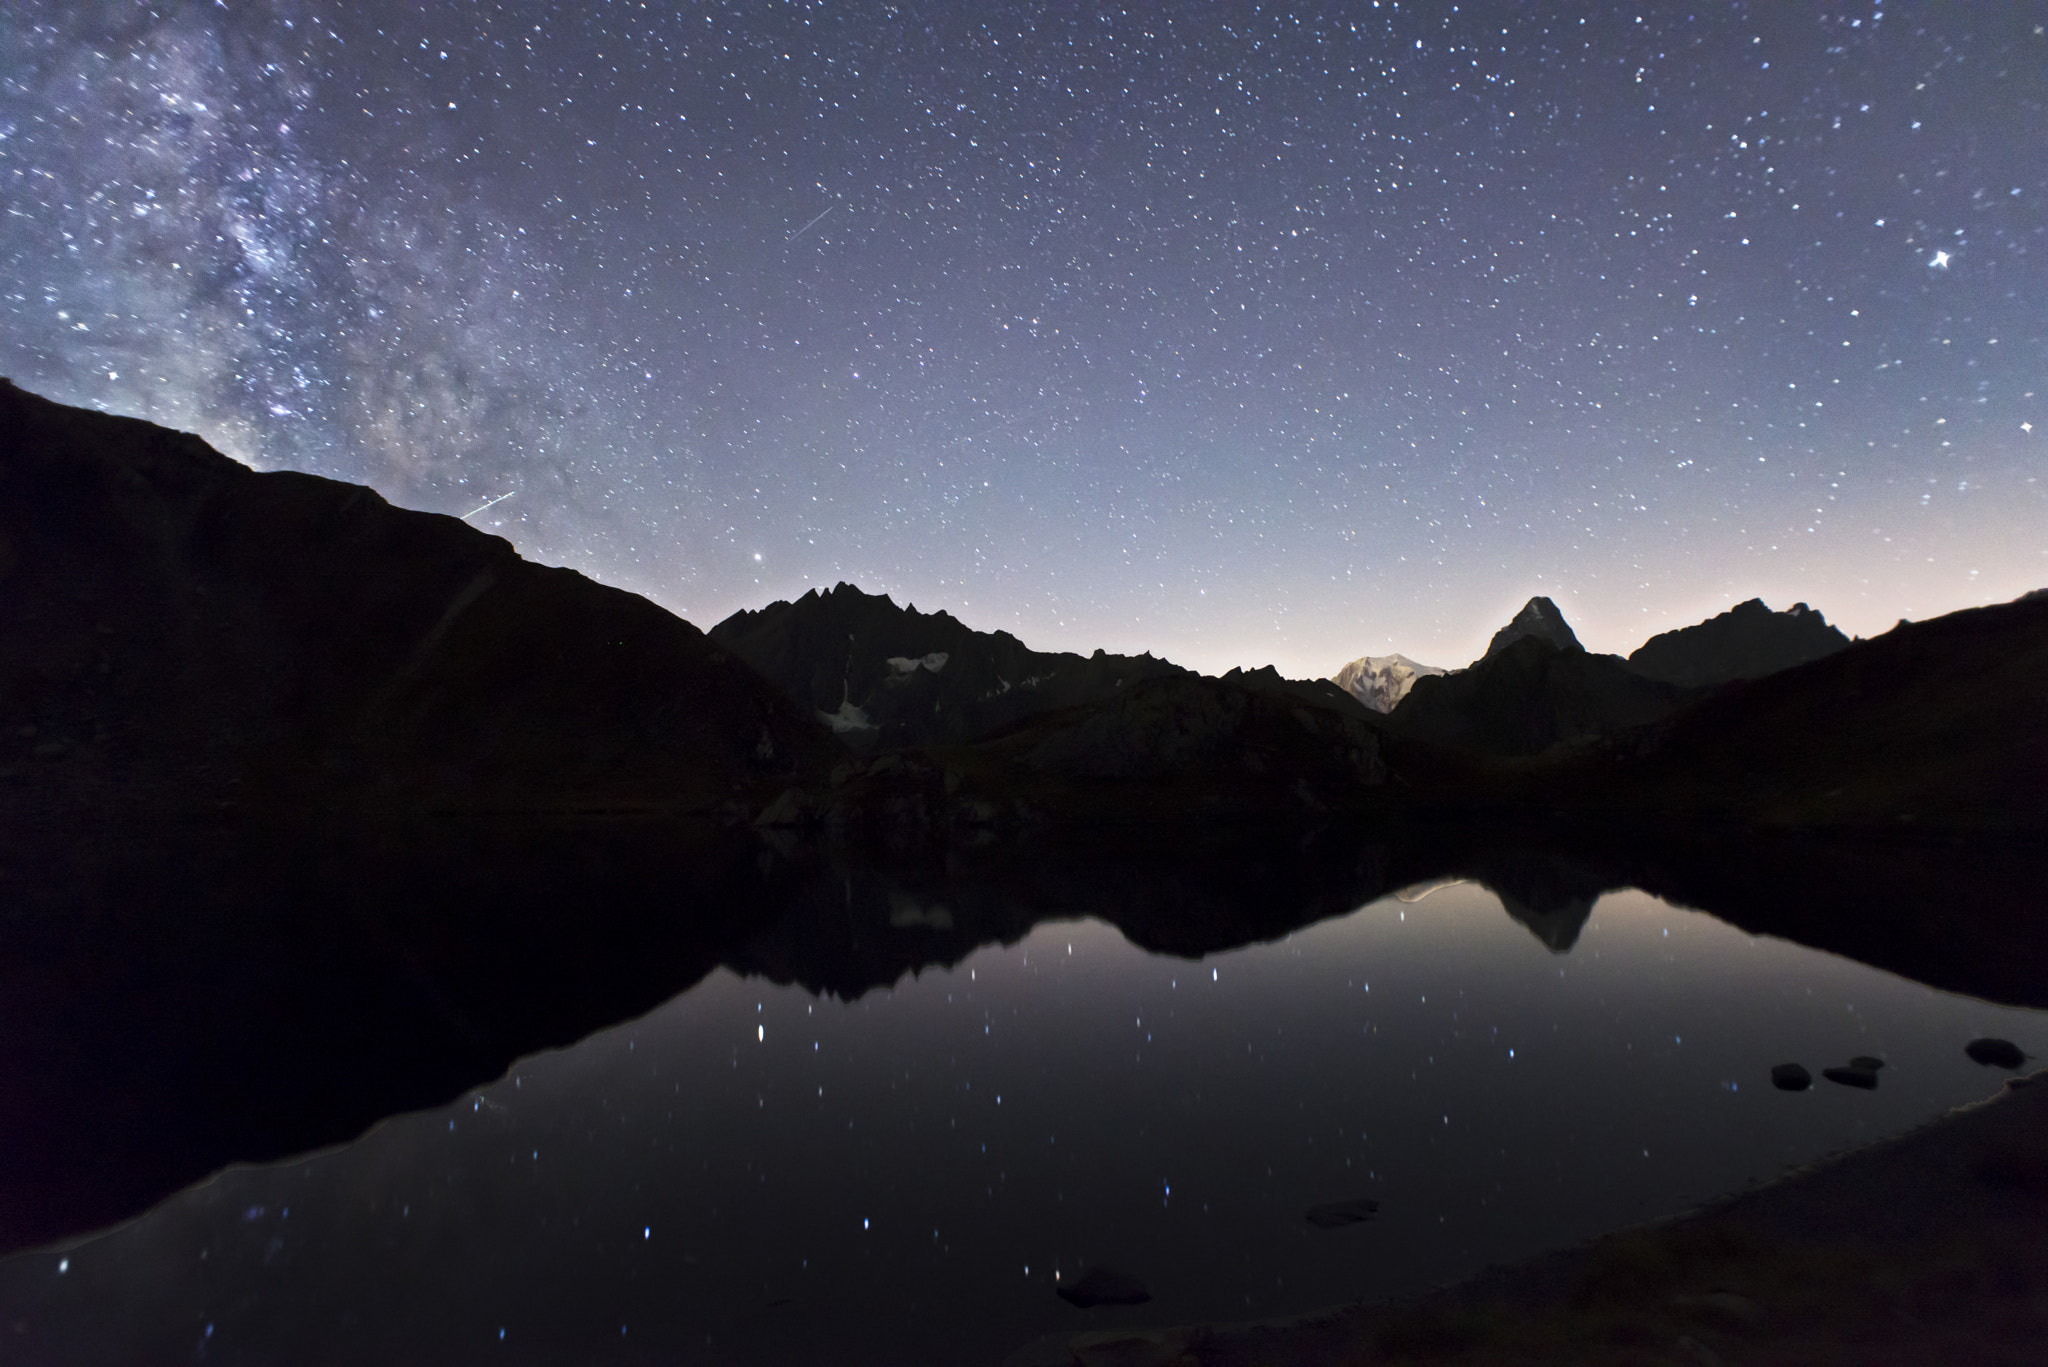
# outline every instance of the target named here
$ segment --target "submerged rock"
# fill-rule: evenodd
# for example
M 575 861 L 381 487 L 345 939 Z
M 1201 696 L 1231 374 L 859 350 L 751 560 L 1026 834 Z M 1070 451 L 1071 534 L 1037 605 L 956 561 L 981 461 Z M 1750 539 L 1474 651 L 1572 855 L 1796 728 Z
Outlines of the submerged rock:
M 1059 1296 L 1078 1308 L 1086 1309 L 1102 1305 L 1133 1305 L 1148 1302 L 1153 1298 L 1145 1285 L 1135 1277 L 1103 1267 L 1090 1269 L 1073 1282 L 1061 1284 L 1056 1290 Z
M 1864 1090 L 1875 1090 L 1878 1084 L 1877 1076 L 1875 1070 L 1858 1066 L 1829 1067 L 1823 1070 L 1823 1076 L 1831 1082 Z
M 2017 1045 L 2007 1040 L 1993 1037 L 1984 1037 L 1971 1040 L 1965 1047 L 1966 1055 L 1977 1064 L 2011 1070 L 2017 1070 L 2023 1066 L 2025 1056 Z
M 1305 1218 L 1312 1225 L 1321 1229 L 1337 1229 L 1372 1220 L 1378 1212 L 1380 1202 L 1373 1198 L 1358 1198 L 1351 1200 L 1322 1204 L 1309 1208 L 1305 1213 Z
M 1780 1090 L 1795 1091 L 1803 1091 L 1810 1087 L 1812 1080 L 1810 1072 L 1800 1064 L 1795 1062 L 1776 1065 L 1771 1069 L 1771 1077 L 1773 1085 Z
M 1765 1306 L 1752 1299 L 1729 1291 L 1712 1291 L 1702 1294 L 1676 1296 L 1669 1303 L 1675 1309 L 1692 1312 L 1743 1326 L 1754 1326 L 1762 1323 L 1766 1317 Z

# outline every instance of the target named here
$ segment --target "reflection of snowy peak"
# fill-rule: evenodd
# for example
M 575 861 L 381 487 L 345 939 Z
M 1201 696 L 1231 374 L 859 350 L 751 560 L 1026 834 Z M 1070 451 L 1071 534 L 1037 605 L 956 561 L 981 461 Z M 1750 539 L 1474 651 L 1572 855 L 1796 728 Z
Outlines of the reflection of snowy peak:
M 1345 665 L 1332 676 L 1332 681 L 1370 709 L 1388 714 L 1405 697 L 1417 678 L 1445 673 L 1445 669 L 1419 663 L 1398 654 L 1379 657 L 1362 657 Z

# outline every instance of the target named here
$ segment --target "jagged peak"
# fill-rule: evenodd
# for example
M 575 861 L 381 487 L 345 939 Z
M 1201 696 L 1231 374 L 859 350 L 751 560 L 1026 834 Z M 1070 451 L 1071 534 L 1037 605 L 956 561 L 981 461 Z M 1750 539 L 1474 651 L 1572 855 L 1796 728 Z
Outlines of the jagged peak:
M 1494 635 L 1482 659 L 1490 658 L 1520 639 L 1535 636 L 1562 650 L 1583 650 L 1582 646 L 1554 602 L 1546 596 L 1539 595 L 1531 598 L 1507 625 Z

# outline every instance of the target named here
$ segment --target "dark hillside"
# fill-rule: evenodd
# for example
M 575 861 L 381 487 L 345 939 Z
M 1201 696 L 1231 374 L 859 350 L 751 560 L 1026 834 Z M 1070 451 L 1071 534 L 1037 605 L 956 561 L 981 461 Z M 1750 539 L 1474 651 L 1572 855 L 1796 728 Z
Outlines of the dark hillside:
M 254 473 L 188 434 L 47 401 L 0 383 L 0 802 L 194 809 L 316 795 L 372 802 L 541 807 L 623 803 L 701 809 L 830 765 L 838 752 L 829 735 L 695 628 L 639 597 L 520 559 L 510 545 L 454 518 L 396 509 L 369 489 L 298 473 Z

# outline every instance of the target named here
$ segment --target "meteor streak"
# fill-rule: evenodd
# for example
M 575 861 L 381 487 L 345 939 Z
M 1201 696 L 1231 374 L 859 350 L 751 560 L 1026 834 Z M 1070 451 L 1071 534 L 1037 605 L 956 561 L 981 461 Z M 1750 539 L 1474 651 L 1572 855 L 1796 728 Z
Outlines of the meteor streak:
M 801 236 L 836 207 L 836 203 L 828 206 L 816 216 L 794 232 L 790 234 L 786 241 L 792 241 Z

